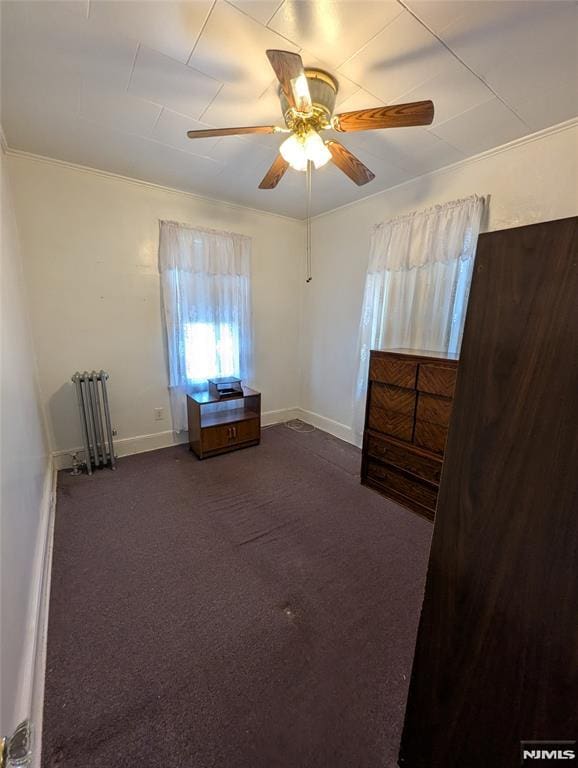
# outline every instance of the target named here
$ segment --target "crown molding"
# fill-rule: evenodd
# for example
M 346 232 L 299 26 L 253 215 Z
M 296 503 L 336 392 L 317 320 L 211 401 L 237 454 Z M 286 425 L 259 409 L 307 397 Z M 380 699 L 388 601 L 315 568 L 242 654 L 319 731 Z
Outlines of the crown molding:
M 180 189 L 95 168 L 21 150 L 11 148 L 7 144 L 5 154 L 10 157 L 25 159 L 94 175 L 105 178 L 113 179 L 138 186 L 183 196 L 222 207 L 226 207 L 236 210 L 274 217 L 293 222 L 303 223 L 304 219 L 293 217 L 224 200 L 210 197 Z
M 216 205 L 282 219 L 287 221 L 303 223 L 305 218 L 293 217 L 199 194 L 98 169 L 20 150 L 10 148 L 7 144 L 0 125 L 0 142 L 3 152 L 8 156 L 27 159 L 118 180 L 135 185 L 179 195 Z M 476 155 L 465 158 L 454 163 L 415 177 L 395 185 L 315 215 L 312 221 L 345 209 L 353 207 L 373 198 L 423 179 L 440 174 L 450 172 L 550 136 L 578 127 L 578 117 L 576 117 L 490 149 Z
M 382 190 L 365 196 L 356 200 L 315 215 L 312 219 L 318 219 L 344 209 L 353 207 L 373 198 L 386 194 L 391 191 L 414 183 L 419 180 L 440 174 L 450 172 L 484 160 L 488 158 L 562 132 L 578 128 L 578 117 L 557 124 L 485 151 L 478 154 L 460 160 L 454 163 L 414 177 L 405 181 Z

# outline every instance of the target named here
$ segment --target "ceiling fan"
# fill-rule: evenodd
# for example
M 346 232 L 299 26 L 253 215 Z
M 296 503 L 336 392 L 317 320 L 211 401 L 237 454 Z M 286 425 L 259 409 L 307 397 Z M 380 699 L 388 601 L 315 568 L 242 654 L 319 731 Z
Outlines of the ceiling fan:
M 295 53 L 279 50 L 267 50 L 266 54 L 279 82 L 279 98 L 286 127 L 270 126 L 255 126 L 187 131 L 190 139 L 232 135 L 290 133 L 279 149 L 280 153 L 259 185 L 260 189 L 274 189 L 289 167 L 305 172 L 313 166 L 318 169 L 330 160 L 353 181 L 359 186 L 366 184 L 375 178 L 375 174 L 339 142 L 332 139 L 324 140 L 319 133 L 327 129 L 344 133 L 387 128 L 428 125 L 433 122 L 434 106 L 431 100 L 333 114 L 338 87 L 338 81 L 326 71 L 316 68 L 304 68 L 301 57 Z

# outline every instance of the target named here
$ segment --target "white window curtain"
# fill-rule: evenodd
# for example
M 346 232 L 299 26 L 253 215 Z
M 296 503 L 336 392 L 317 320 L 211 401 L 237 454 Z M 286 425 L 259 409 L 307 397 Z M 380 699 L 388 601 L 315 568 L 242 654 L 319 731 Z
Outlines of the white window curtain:
M 173 222 L 161 221 L 160 227 L 159 259 L 164 319 L 167 339 L 170 399 L 174 430 L 178 432 L 187 430 L 186 394 L 207 389 L 207 379 L 222 376 L 236 376 L 249 384 L 252 378 L 251 353 L 250 287 L 251 238 L 239 234 L 195 228 Z
M 456 353 L 460 347 L 478 236 L 484 208 L 484 198 L 474 196 L 396 218 L 376 226 L 373 231 L 359 334 L 359 366 L 354 397 L 355 427 L 358 434 L 362 432 L 370 349 L 404 348 Z

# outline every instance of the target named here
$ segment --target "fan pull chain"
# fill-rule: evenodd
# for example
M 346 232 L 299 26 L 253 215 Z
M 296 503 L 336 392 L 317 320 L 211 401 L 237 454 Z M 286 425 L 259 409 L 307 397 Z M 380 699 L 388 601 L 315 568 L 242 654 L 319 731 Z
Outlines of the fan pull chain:
M 311 251 L 311 190 L 312 162 L 307 160 L 306 179 L 307 192 L 306 197 L 307 203 L 306 218 L 306 284 L 312 281 Z

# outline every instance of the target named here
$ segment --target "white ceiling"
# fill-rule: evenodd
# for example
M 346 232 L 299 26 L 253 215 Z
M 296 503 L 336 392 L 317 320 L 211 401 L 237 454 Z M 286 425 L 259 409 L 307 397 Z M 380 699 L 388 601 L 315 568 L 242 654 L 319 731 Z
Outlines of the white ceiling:
M 192 2 L 154 2 L 91 0 L 40 2 L 2 0 L 2 125 L 10 147 L 299 218 L 304 217 L 304 174 L 289 170 L 275 191 L 260 191 L 257 185 L 273 161 L 282 136 L 188 140 L 184 133 L 194 127 L 282 123 L 275 80 L 265 55 L 267 47 L 299 51 L 305 64 L 326 67 L 339 78 L 338 111 L 432 98 L 437 112 L 430 128 L 403 128 L 339 136 L 340 140 L 376 173 L 376 180 L 359 189 L 331 164 L 316 172 L 313 179 L 314 213 L 325 211 L 578 115 L 578 4 L 572 0 L 442 0 L 340 0 L 196 0 Z

